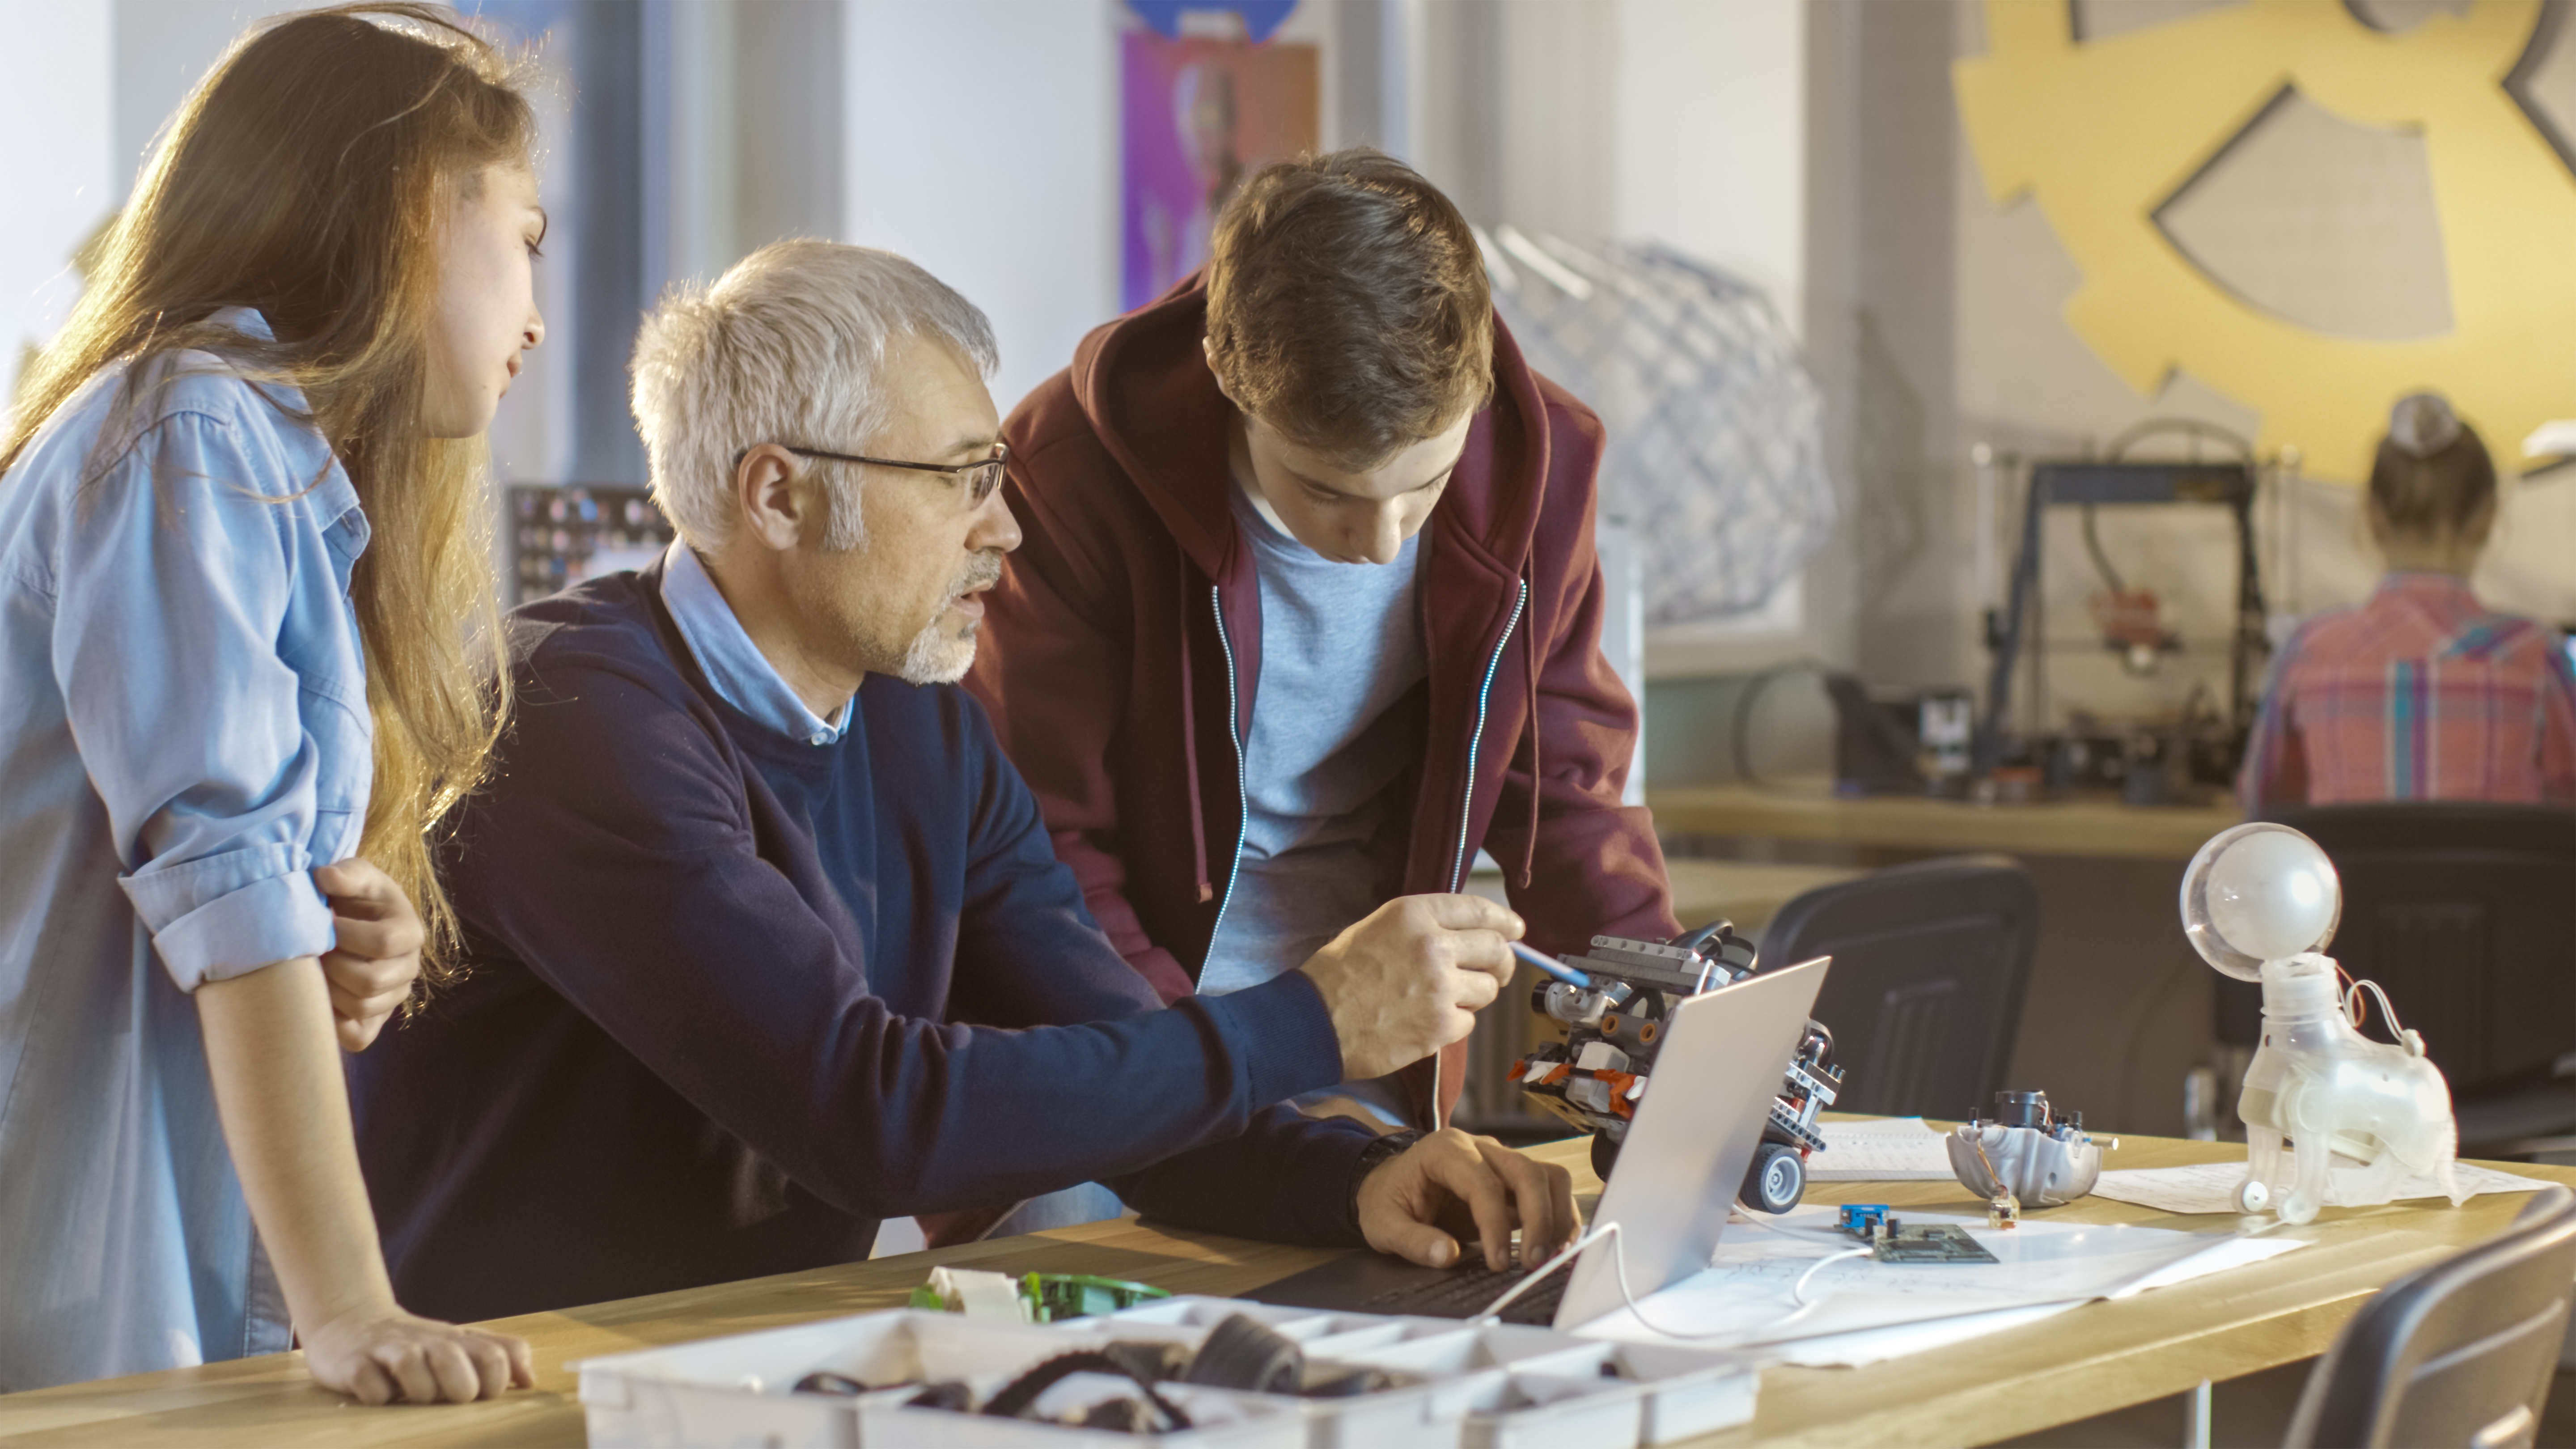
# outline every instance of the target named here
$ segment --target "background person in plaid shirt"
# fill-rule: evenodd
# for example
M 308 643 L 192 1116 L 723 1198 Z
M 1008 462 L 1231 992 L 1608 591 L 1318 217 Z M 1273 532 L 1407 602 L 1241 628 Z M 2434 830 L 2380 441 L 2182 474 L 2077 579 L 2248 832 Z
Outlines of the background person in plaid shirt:
M 2302 624 L 2274 662 L 2238 786 L 2248 808 L 2271 802 L 2316 803 L 2433 799 L 2576 803 L 2576 682 L 2560 634 L 2546 624 L 2484 609 L 2466 582 L 2497 516 L 2496 474 L 2484 445 L 2439 396 L 2418 393 L 2397 403 L 2370 476 L 2366 518 L 2390 570 L 2368 603 L 2321 612 Z

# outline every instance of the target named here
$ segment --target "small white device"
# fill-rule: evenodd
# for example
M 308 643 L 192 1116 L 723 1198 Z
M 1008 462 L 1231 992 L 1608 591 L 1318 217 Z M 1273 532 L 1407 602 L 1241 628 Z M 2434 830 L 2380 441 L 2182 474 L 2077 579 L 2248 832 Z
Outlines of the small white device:
M 1961 1123 L 1945 1140 L 1946 1151 L 1960 1183 L 1991 1203 L 2008 1195 L 2016 1208 L 2061 1206 L 2091 1193 L 2101 1170 L 2102 1147 L 2082 1128 L 2081 1114 L 2056 1112 L 2043 1092 L 1998 1091 L 1994 1116 Z
M 2236 1207 L 2250 1214 L 2272 1208 L 2286 1224 L 2310 1222 L 2327 1202 L 2351 1207 L 2387 1203 L 2407 1176 L 2432 1175 L 2456 1204 L 2465 1197 L 2455 1185 L 2456 1128 L 2445 1078 L 2425 1055 L 2421 1034 L 2403 1028 L 2376 982 L 2357 982 L 2348 993 L 2338 989 L 2336 962 L 2318 953 L 2330 942 L 2341 917 L 2339 879 L 2326 853 L 2304 834 L 2283 825 L 2257 822 L 2232 828 L 2205 843 L 2184 874 L 2180 903 L 2185 933 L 2202 956 L 2223 974 L 2263 985 L 2263 1034 L 2245 1077 L 2239 1112 L 2248 1129 L 2249 1171 L 2237 1190 Z M 2375 995 L 2401 1045 L 2371 1041 L 2357 1030 L 2362 990 Z M 2332 1170 L 2337 1154 L 2355 1160 L 2357 1168 Z

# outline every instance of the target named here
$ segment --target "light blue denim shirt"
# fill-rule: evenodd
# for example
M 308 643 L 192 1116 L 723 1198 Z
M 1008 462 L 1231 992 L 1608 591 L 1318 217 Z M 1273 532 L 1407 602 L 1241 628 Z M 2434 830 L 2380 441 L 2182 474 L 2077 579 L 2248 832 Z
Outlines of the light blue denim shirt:
M 673 542 L 666 555 L 662 586 L 664 603 L 713 688 L 729 704 L 768 728 L 818 747 L 838 743 L 853 716 L 852 701 L 845 701 L 829 722 L 813 713 L 753 642 L 695 552 L 683 542 Z
M 369 535 L 354 489 L 318 432 L 283 415 L 213 357 L 187 353 L 157 366 L 108 435 L 124 367 L 95 377 L 48 421 L 0 484 L 0 910 L 0 1391 L 185 1365 L 286 1347 L 285 1326 L 221 1132 L 191 996 L 199 984 L 330 949 L 333 919 L 307 871 L 355 852 L 371 781 L 371 727 L 349 574 Z M 235 309 L 216 319 L 265 337 L 259 315 Z M 291 388 L 270 391 L 300 411 Z

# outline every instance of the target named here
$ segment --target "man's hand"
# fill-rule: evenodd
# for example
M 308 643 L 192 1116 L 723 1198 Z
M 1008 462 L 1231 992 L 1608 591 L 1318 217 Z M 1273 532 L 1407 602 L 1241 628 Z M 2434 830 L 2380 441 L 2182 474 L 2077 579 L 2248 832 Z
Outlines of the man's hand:
M 1369 1173 L 1358 1186 L 1359 1227 L 1371 1248 L 1429 1267 L 1450 1267 L 1461 1259 L 1459 1237 L 1476 1234 L 1488 1266 L 1499 1269 L 1511 1266 L 1510 1235 L 1515 1226 L 1521 1230 L 1521 1264 L 1534 1267 L 1576 1239 L 1582 1229 L 1566 1168 L 1536 1161 L 1494 1140 L 1450 1128 L 1426 1137 Z
M 1506 942 L 1523 934 L 1523 921 L 1503 906 L 1469 894 L 1401 897 L 1380 907 L 1317 952 L 1301 967 L 1325 1001 L 1341 1049 L 1344 1080 L 1383 1076 L 1469 1035 L 1474 1012 L 1493 1001 L 1515 968 Z
M 360 1052 L 373 1043 L 388 1017 L 407 998 L 420 971 L 425 932 L 421 919 L 401 887 L 371 862 L 354 856 L 346 862 L 313 870 L 314 881 L 332 907 L 336 934 L 334 949 L 320 958 L 334 1014 L 337 1039 L 344 1052 Z

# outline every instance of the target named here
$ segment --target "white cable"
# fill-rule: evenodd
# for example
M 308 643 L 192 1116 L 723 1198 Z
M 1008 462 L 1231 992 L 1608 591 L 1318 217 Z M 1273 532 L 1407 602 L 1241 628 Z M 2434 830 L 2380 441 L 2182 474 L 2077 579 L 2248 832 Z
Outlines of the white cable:
M 2354 979 L 2345 994 L 2344 1005 L 2347 1017 L 2357 1032 L 2363 1025 L 2360 997 L 2365 987 L 2377 1000 L 2382 1014 L 2387 1020 L 2390 1033 L 2401 1046 L 2411 1045 L 2408 1032 L 2399 1019 L 2384 989 L 2374 980 Z
M 1732 1335 L 1734 1342 L 1745 1342 L 1785 1327 L 1820 1306 L 1823 1300 L 1811 1302 L 1805 1297 L 1805 1288 L 1818 1272 L 1835 1262 L 1871 1256 L 1874 1250 L 1865 1244 L 1824 1256 L 1809 1266 L 1793 1284 L 1792 1297 L 1801 1306 L 1780 1317 L 1748 1330 L 1690 1331 L 1661 1325 L 1649 1318 L 1630 1287 L 1618 1222 L 1603 1222 L 1546 1261 L 1468 1320 L 1479 1325 L 1498 1323 L 1500 1312 L 1594 1242 L 1610 1241 L 1614 1274 L 1624 1305 L 1642 1326 L 1659 1335 L 1685 1341 L 1703 1341 Z
M 1834 1253 L 1818 1260 L 1803 1273 L 1793 1286 L 1793 1299 L 1803 1307 L 1812 1307 L 1805 1295 L 1806 1284 L 1823 1268 L 1835 1262 L 1860 1257 L 1869 1257 L 1873 1255 L 1874 1249 L 1866 1244 Z
M 1501 1311 L 1524 1295 L 1574 1256 L 1593 1243 L 1616 1235 L 1619 1226 L 1614 1222 L 1599 1224 L 1551 1257 L 1491 1302 L 1479 1313 L 1471 1316 L 1471 1321 L 1497 1321 Z

